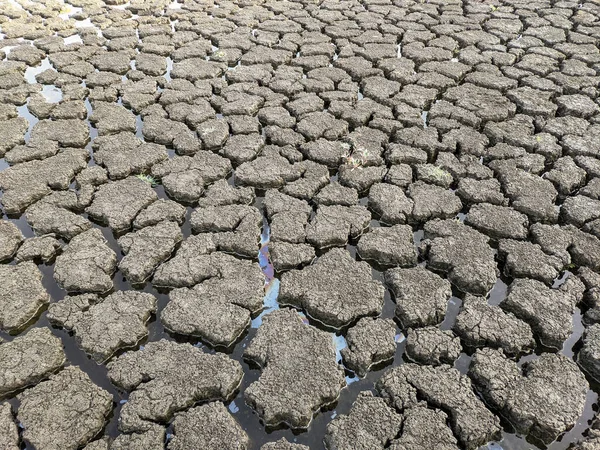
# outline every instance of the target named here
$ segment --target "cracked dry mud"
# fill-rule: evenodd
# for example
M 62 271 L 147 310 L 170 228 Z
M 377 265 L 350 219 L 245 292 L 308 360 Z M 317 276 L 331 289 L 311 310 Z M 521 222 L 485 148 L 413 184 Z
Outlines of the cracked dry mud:
M 587 0 L 0 0 L 0 449 L 55 450 L 484 450 L 598 450 L 600 444 L 600 4 Z

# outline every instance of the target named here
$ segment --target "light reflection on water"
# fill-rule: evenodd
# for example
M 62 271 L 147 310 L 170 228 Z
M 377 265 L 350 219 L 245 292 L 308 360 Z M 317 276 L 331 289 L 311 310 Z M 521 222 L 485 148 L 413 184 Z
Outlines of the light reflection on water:
M 265 294 L 263 302 L 263 310 L 261 314 L 251 321 L 251 328 L 258 328 L 262 323 L 262 318 L 267 314 L 275 310 L 279 309 L 279 304 L 277 300 L 279 292 L 279 288 L 280 284 L 279 279 L 275 278 L 274 269 L 269 256 L 270 228 L 268 223 L 264 220 L 260 244 L 260 249 L 258 254 L 259 264 L 265 277 Z

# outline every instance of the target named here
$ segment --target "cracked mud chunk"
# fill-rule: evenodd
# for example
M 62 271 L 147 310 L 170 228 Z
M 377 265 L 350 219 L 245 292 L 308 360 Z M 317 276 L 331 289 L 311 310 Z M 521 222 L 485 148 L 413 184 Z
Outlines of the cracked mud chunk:
M 305 143 L 300 146 L 300 150 L 305 157 L 318 163 L 323 164 L 331 168 L 337 168 L 343 161 L 349 150 L 349 144 L 338 141 L 331 141 L 321 138 L 317 140 Z
M 404 328 L 413 327 L 420 327 L 439 324 L 443 321 L 447 308 L 447 304 L 452 294 L 450 283 L 436 274 L 422 267 L 405 269 L 391 269 L 386 271 L 384 275 L 385 283 L 391 291 L 396 303 L 396 316 Z
M 346 335 L 346 339 L 348 346 L 341 350 L 341 354 L 344 360 L 345 365 L 359 376 L 364 377 L 371 367 L 392 359 L 396 351 L 396 344 L 395 340 L 396 326 L 392 319 L 375 319 L 368 317 L 364 317 L 358 321 L 356 325 L 349 329 Z
M 442 330 L 434 326 L 421 328 L 413 329 L 408 330 L 406 346 L 406 354 L 410 360 L 423 364 L 433 365 L 448 364 L 452 365 L 456 359 L 460 356 L 462 349 L 459 338 L 454 335 L 450 330 Z
M 0 220 L 0 262 L 11 258 L 16 252 L 24 238 L 17 226 L 10 222 L 5 220 Z
M 25 145 L 17 145 L 7 152 L 5 156 L 5 161 L 12 165 L 34 160 L 42 160 L 55 155 L 60 150 L 57 142 L 48 140 L 40 141 L 34 141 L 30 139 Z
M 384 179 L 385 182 L 404 188 L 405 188 L 411 184 L 413 180 L 413 176 L 412 169 L 408 164 L 393 164 L 389 169 Z M 412 207 L 410 210 L 412 211 Z
M 386 404 L 385 400 L 379 397 L 375 397 L 372 392 L 364 391 L 359 393 L 348 414 L 339 416 L 328 424 L 324 441 L 327 449 L 332 450 L 382 450 L 387 447 L 387 443 L 397 436 L 401 429 L 403 417 L 392 408 Z
M 99 229 L 91 229 L 74 237 L 65 248 L 62 254 L 57 257 L 54 269 L 54 278 L 59 285 L 68 292 L 90 292 L 103 293 L 109 291 L 113 286 L 112 275 L 116 267 L 116 254 L 107 244 L 106 240 Z
M 498 251 L 499 255 L 505 260 L 504 272 L 506 276 L 514 278 L 533 278 L 544 282 L 549 285 L 558 277 L 564 266 L 563 262 L 557 257 L 544 253 L 539 245 L 528 242 L 505 239 L 499 240 Z
M 328 184 L 315 196 L 314 201 L 319 205 L 324 205 L 328 206 L 335 205 L 348 206 L 357 205 L 359 198 L 356 189 L 343 186 L 336 182 Z
M 289 212 L 308 217 L 313 210 L 307 201 L 295 198 L 280 192 L 274 189 L 271 189 L 266 191 L 263 203 L 263 207 L 269 220 L 270 220 L 276 215 L 280 213 Z
M 343 370 L 336 361 L 334 344 L 330 334 L 304 323 L 296 311 L 292 309 L 281 309 L 266 315 L 255 336 L 244 352 L 244 357 L 258 364 L 262 369 L 258 380 L 250 385 L 245 392 L 246 401 L 255 409 L 267 426 L 274 426 L 284 423 L 295 429 L 307 429 L 314 415 L 320 408 L 337 400 L 340 391 L 345 385 Z M 285 391 L 280 386 L 286 386 Z
M 125 255 L 119 263 L 119 268 L 127 280 L 134 284 L 139 284 L 144 282 L 151 276 L 155 269 L 159 265 L 170 257 L 174 250 L 176 245 L 184 238 L 178 223 L 167 221 L 126 234 L 118 239 L 118 243 Z
M 348 133 L 348 125 L 345 121 L 337 119 L 332 115 L 329 112 L 312 112 L 302 117 L 302 118 L 297 125 L 297 131 L 303 135 L 309 140 L 316 140 L 322 137 L 326 139 L 333 140 L 339 139 Z
M 426 252 L 429 267 L 433 270 L 446 272 L 449 280 L 461 291 L 478 295 L 485 295 L 493 286 L 497 280 L 498 271 L 495 260 L 494 250 L 488 244 L 490 238 L 455 220 L 434 220 L 425 224 L 424 231 L 425 240 L 422 245 Z
M 580 366 L 596 380 L 600 379 L 600 324 L 595 324 L 586 329 L 583 340 L 583 346 L 579 352 L 577 360 Z
M 130 177 L 125 179 L 101 185 L 96 192 L 92 204 L 86 208 L 86 212 L 94 219 L 106 224 L 116 232 L 124 231 L 129 229 L 134 219 L 139 212 L 158 199 L 158 197 L 156 193 L 149 184 L 135 177 Z
M 135 133 L 136 129 L 136 117 L 130 110 L 120 105 L 106 102 L 98 102 L 94 104 L 94 111 L 89 117 L 89 121 L 96 126 L 99 137 L 113 135 L 125 132 Z
M 199 151 L 193 157 L 189 156 L 176 156 L 170 159 L 157 164 L 152 167 L 152 175 L 156 177 L 163 178 L 170 174 L 174 174 L 193 170 L 198 171 L 205 184 L 209 184 L 221 179 L 226 178 L 232 169 L 231 162 L 227 159 L 208 151 Z
M 228 139 L 229 137 L 229 126 L 226 120 L 222 119 L 210 119 L 197 126 L 197 134 L 201 139 L 205 149 L 210 150 L 216 150 L 221 149 Z
M 83 209 L 91 204 L 97 187 L 108 182 L 107 170 L 105 168 L 95 165 L 97 166 L 91 166 L 86 168 L 77 175 L 75 186 L 78 190 L 77 195 L 77 210 Z
M 40 308 L 49 303 L 50 297 L 42 284 L 42 274 L 33 262 L 24 262 L 16 265 L 0 265 L 0 285 L 2 285 L 0 292 L 0 328 L 8 331 L 19 330 L 38 314 Z
M 168 422 L 174 413 L 192 406 L 197 402 L 211 400 L 226 400 L 233 394 L 242 380 L 243 372 L 240 364 L 223 354 L 207 354 L 200 349 L 189 344 L 181 344 L 163 339 L 157 342 L 151 342 L 138 350 L 127 352 L 107 364 L 108 376 L 114 384 L 130 392 L 128 402 L 123 405 L 119 422 L 119 429 L 124 432 L 145 431 L 151 428 L 154 422 Z
M 97 137 L 93 142 L 94 156 L 96 163 L 106 167 L 111 179 L 117 179 L 124 178 L 134 173 L 141 173 L 146 171 L 156 164 L 167 159 L 168 155 L 166 147 L 152 143 L 145 143 L 130 132 L 121 132 L 117 134 Z
M 451 429 L 448 425 L 448 415 L 440 409 L 430 409 L 425 406 L 418 406 L 405 409 L 403 413 L 404 419 L 402 427 L 402 435 L 397 439 L 393 440 L 389 449 L 392 450 L 418 450 L 425 449 L 448 450 L 459 450 L 457 441 Z
M 53 335 L 48 328 L 34 328 L 25 334 L 16 338 L 10 342 L 0 344 L 0 397 L 12 392 L 37 383 L 64 366 L 66 359 L 61 340 Z
M 582 195 L 577 195 L 575 196 L 566 198 L 561 208 L 561 218 L 565 223 L 573 225 L 577 227 L 581 227 L 585 225 L 590 225 L 589 222 L 600 218 L 600 200 L 593 199 Z M 585 227 L 584 230 L 588 231 Z
M 68 189 L 72 180 L 76 174 L 86 168 L 89 155 L 87 150 L 81 149 L 64 149 L 55 155 L 40 161 L 36 160 L 15 165 L 0 172 L 0 187 L 3 191 L 2 202 L 7 214 L 21 213 L 29 205 L 51 193 L 51 189 Z
M 48 234 L 53 233 L 66 239 L 71 239 L 75 236 L 83 232 L 88 230 L 92 227 L 92 223 L 78 213 L 81 209 L 79 200 L 75 191 L 54 191 L 49 195 L 30 206 L 25 211 L 25 216 L 27 221 L 38 234 Z
M 355 170 L 355 166 L 349 164 L 345 164 L 340 166 L 338 174 L 340 184 L 355 189 L 360 193 L 364 193 L 368 192 L 369 188 L 376 183 L 380 183 L 384 178 L 388 171 L 387 166 L 362 166 Z
M 496 90 L 483 88 L 470 83 L 465 83 L 460 86 L 451 88 L 446 91 L 444 95 L 444 99 L 454 103 L 454 105 L 472 112 L 485 121 L 498 121 L 505 120 L 515 114 L 516 110 L 516 105 L 514 104 L 500 92 Z
M 408 197 L 411 198 L 414 203 L 411 217 L 413 221 L 420 222 L 424 222 L 431 219 L 440 218 L 444 219 L 454 217 L 462 208 L 462 204 L 460 198 L 451 191 L 435 185 L 432 185 L 419 181 L 409 186 L 407 192 Z
M 177 414 L 173 423 L 173 435 L 166 447 L 170 450 L 207 449 L 238 450 L 246 450 L 250 443 L 249 437 L 223 404 L 219 402 L 211 402 Z
M 167 194 L 170 197 L 177 201 L 188 204 L 196 201 L 201 197 L 204 192 L 204 181 L 201 176 L 201 174 L 198 170 L 192 169 L 187 171 L 172 173 L 162 178 L 162 183 Z
M 214 207 L 198 208 L 192 214 L 190 220 L 192 230 L 197 233 L 212 233 L 212 239 L 217 249 L 224 252 L 236 254 L 246 257 L 257 258 L 262 222 L 262 215 L 258 209 L 252 206 L 244 205 L 226 205 Z
M 310 161 L 299 161 L 294 164 L 294 169 L 298 170 L 301 176 L 299 179 L 289 182 L 283 187 L 282 192 L 292 196 L 306 200 L 311 200 L 321 188 L 328 184 L 330 176 L 326 166 Z
M 63 120 L 43 120 L 36 123 L 31 132 L 31 140 L 39 140 L 37 139 L 56 141 L 62 147 L 67 147 L 84 148 L 89 139 L 89 128 L 85 121 L 77 119 L 65 119 Z
M 175 256 L 170 260 L 158 267 L 154 276 L 153 285 L 163 287 L 191 287 L 209 278 L 218 277 L 226 278 L 234 276 L 238 273 L 251 274 L 255 273 L 257 268 L 256 263 L 246 260 L 239 259 L 233 256 L 217 251 L 212 234 L 207 233 L 189 237 L 183 241 Z
M 39 261 L 47 263 L 53 259 L 62 247 L 62 244 L 56 239 L 54 235 L 46 235 L 42 236 L 29 238 L 25 240 L 17 252 L 15 259 L 17 263 L 25 261 Z
M 467 294 L 463 301 L 462 307 L 456 319 L 453 330 L 463 341 L 468 347 L 485 347 L 500 348 L 508 355 L 517 355 L 533 349 L 535 345 L 533 334 L 529 325 L 516 317 L 511 313 L 504 312 L 500 307 L 488 304 L 485 298 Z
M 29 125 L 27 120 L 21 117 L 17 117 L 8 120 L 2 121 L 0 125 L 0 141 L 2 142 L 0 145 L 0 156 L 4 157 L 5 153 L 14 147 L 25 142 L 24 137 Z
M 133 223 L 134 229 L 140 229 L 145 227 L 152 226 L 164 221 L 169 221 L 177 223 L 181 225 L 183 223 L 186 212 L 186 208 L 176 202 L 170 200 L 160 199 L 153 203 L 152 203 L 137 215 Z
M 145 325 L 156 310 L 156 299 L 152 294 L 133 291 L 120 291 L 103 298 L 93 294 L 86 294 L 75 296 L 69 296 L 49 306 L 47 316 L 51 323 L 63 327 L 72 333 L 80 346 L 99 363 L 104 362 L 114 354 L 117 350 L 134 346 L 149 333 Z
M 600 275 L 586 267 L 580 267 L 577 272 L 577 274 L 583 282 L 585 284 L 586 290 L 583 297 L 583 305 L 589 307 L 584 316 L 583 321 L 587 325 L 600 322 Z
M 394 185 L 382 183 L 377 183 L 372 186 L 369 192 L 368 201 L 369 208 L 379 217 L 381 222 L 392 225 L 395 224 L 402 224 L 408 222 L 413 209 L 414 204 L 412 200 L 406 197 L 403 189 Z
M 576 165 L 575 161 L 569 156 L 557 159 L 559 160 L 555 161 L 553 169 L 548 172 L 545 177 L 554 183 L 561 195 L 570 195 L 578 189 L 586 184 L 586 171 Z
M 370 266 L 365 262 L 356 262 L 346 250 L 337 248 L 329 251 L 318 259 L 316 263 L 301 270 L 293 270 L 282 275 L 279 297 L 280 304 L 288 304 L 304 309 L 310 317 L 328 326 L 335 328 L 340 328 L 350 324 L 363 316 L 380 314 L 383 304 L 384 288 L 380 282 L 372 279 Z
M 543 251 L 548 254 L 556 257 L 560 259 L 565 266 L 571 263 L 571 256 L 568 250 L 572 243 L 573 239 L 571 234 L 567 228 L 563 228 L 556 225 L 548 225 L 539 223 L 535 223 L 530 228 L 531 236 L 534 243 L 540 245 Z
M 475 395 L 470 379 L 453 368 L 445 365 L 439 366 L 420 366 L 410 363 L 389 369 L 376 384 L 377 391 L 399 411 L 409 413 L 411 408 L 416 407 L 423 399 L 430 406 L 442 409 L 449 417 L 449 425 L 462 446 L 469 450 L 473 450 L 500 436 L 501 427 L 499 419 L 487 409 L 483 402 Z
M 448 424 L 448 415 L 440 409 L 430 409 L 424 406 L 416 406 L 404 410 L 404 421 L 402 425 L 402 435 L 397 439 L 393 440 L 389 450 L 418 450 L 428 448 L 439 450 L 458 450 L 458 444 Z
M 555 222 L 558 218 L 558 212 L 555 206 L 555 201 L 558 194 L 552 183 L 534 174 L 515 168 L 507 168 L 500 171 L 499 178 L 506 196 L 512 201 L 512 208 L 529 216 L 532 221 Z
M 285 438 L 282 438 L 277 441 L 267 443 L 261 446 L 260 450 L 309 450 L 309 447 L 299 444 L 292 443 L 288 442 Z
M 574 362 L 560 354 L 543 353 L 538 359 L 528 362 L 521 367 L 503 355 L 501 350 L 483 349 L 476 351 L 469 369 L 469 375 L 489 406 L 497 411 L 509 420 L 519 433 L 533 437 L 545 443 L 553 442 L 560 434 L 573 426 L 583 412 L 589 386 L 583 374 Z
M 563 228 L 570 236 L 571 242 L 568 248 L 573 263 L 579 266 L 586 266 L 596 271 L 600 271 L 600 240 L 596 237 L 590 234 L 581 231 L 572 226 L 568 226 Z
M 385 227 L 375 228 L 361 237 L 357 245 L 357 251 L 361 258 L 367 260 L 375 262 L 383 267 L 395 267 L 393 266 L 408 267 L 417 265 L 417 252 L 414 244 L 413 231 L 411 227 L 407 225 L 396 225 L 391 227 Z
M 202 58 L 190 58 L 175 63 L 171 72 L 171 76 L 174 78 L 181 78 L 189 80 L 193 83 L 199 80 L 215 78 L 221 75 L 226 67 L 224 64 L 207 61 Z
M 257 156 L 264 145 L 264 139 L 257 133 L 246 135 L 234 135 L 229 138 L 223 147 L 221 154 L 231 160 L 236 166 L 253 159 Z
M 198 206 L 202 208 L 212 206 L 222 206 L 236 204 L 249 205 L 253 203 L 256 196 L 253 188 L 249 187 L 238 187 L 232 186 L 225 180 L 218 180 L 207 188 L 203 197 L 198 200 Z
M 309 243 L 320 249 L 337 246 L 345 246 L 349 239 L 356 239 L 366 231 L 369 227 L 371 218 L 371 214 L 365 207 L 357 205 L 349 207 L 336 206 L 319 206 L 315 216 L 306 227 L 306 238 Z
M 416 178 L 430 184 L 434 184 L 447 189 L 453 184 L 454 180 L 453 176 L 447 171 L 442 168 L 432 164 L 420 164 L 415 166 L 416 174 Z
M 465 219 L 465 223 L 490 236 L 496 239 L 506 238 L 519 239 L 527 239 L 529 222 L 527 216 L 509 207 L 481 203 L 472 206 L 469 211 Z
M 264 288 L 264 277 L 258 264 L 247 261 L 240 261 L 237 267 L 242 270 L 236 273 L 221 273 L 219 277 L 215 276 L 190 289 L 182 288 L 171 291 L 169 295 L 169 302 L 161 314 L 161 321 L 168 330 L 183 335 L 197 336 L 214 346 L 230 347 L 250 325 L 251 315 L 261 310 L 263 306 Z
M 517 317 L 530 325 L 536 337 L 546 346 L 557 349 L 561 349 L 565 340 L 570 336 L 573 330 L 572 317 L 575 307 L 582 299 L 585 288 L 582 282 L 576 276 L 571 276 L 559 289 L 553 289 L 538 281 L 527 279 L 515 279 L 509 287 L 507 298 L 499 305 L 504 309 L 512 313 Z
M 457 194 L 464 203 L 487 203 L 497 205 L 503 205 L 506 201 L 501 191 L 501 186 L 498 180 L 493 178 L 482 180 L 477 180 L 470 178 L 462 178 L 458 183 Z
M 579 94 L 573 95 L 564 95 L 556 98 L 556 102 L 562 115 L 570 115 L 580 117 L 587 117 L 597 113 L 599 108 L 597 104 L 587 96 Z
M 314 248 L 308 244 L 296 244 L 284 242 L 271 242 L 269 245 L 269 256 L 274 268 L 278 272 L 293 269 L 310 264 L 316 256 Z
M 185 124 L 162 117 L 156 114 L 152 114 L 145 116 L 142 131 L 143 137 L 148 141 L 154 142 L 158 144 L 173 146 L 177 153 L 183 155 L 193 154 L 200 150 L 200 141 L 194 132 L 189 129 Z
M 297 244 L 304 243 L 306 238 L 306 233 L 305 228 L 308 223 L 309 213 L 306 211 L 290 209 L 289 210 L 279 212 L 271 217 L 270 224 L 270 240 L 276 242 L 280 242 L 282 241 Z
M 444 134 L 442 147 L 452 151 L 459 150 L 459 155 L 461 156 L 472 155 L 470 156 L 480 157 L 486 154 L 486 149 L 489 143 L 488 138 L 483 134 L 468 127 L 461 126 L 460 128 L 451 130 Z
M 12 409 L 10 403 L 5 403 L 0 406 L 0 447 L 6 450 L 19 450 L 20 439 L 17 425 L 14 420 Z
M 245 186 L 250 186 L 259 189 L 281 188 L 287 183 L 299 179 L 302 174 L 301 169 L 295 165 L 290 163 L 286 158 L 276 155 L 265 156 L 258 157 L 252 161 L 245 162 L 236 169 L 236 183 Z
M 23 438 L 40 450 L 76 450 L 94 438 L 103 428 L 112 408 L 113 398 L 109 393 L 93 383 L 86 374 L 76 366 L 69 366 L 49 379 L 28 390 L 17 396 L 20 402 L 17 418 L 23 427 Z
M 159 425 L 153 425 L 146 431 L 142 433 L 122 434 L 117 437 L 110 446 L 110 450 L 164 450 L 164 445 L 166 436 L 166 432 L 165 428 Z M 104 448 L 97 450 L 105 450 Z

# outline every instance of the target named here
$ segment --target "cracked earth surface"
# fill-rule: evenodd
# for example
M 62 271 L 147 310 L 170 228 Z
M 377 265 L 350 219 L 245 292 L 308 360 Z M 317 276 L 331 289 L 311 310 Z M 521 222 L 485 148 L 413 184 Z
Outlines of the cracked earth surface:
M 497 0 L 247 0 L 0 0 L 0 448 L 50 450 L 235 450 L 600 449 L 600 333 L 600 5 L 597 1 Z

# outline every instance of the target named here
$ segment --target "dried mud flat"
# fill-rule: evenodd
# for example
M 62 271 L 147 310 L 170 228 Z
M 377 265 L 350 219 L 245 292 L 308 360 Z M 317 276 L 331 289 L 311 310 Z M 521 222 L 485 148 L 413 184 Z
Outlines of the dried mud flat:
M 0 448 L 49 450 L 360 449 L 600 449 L 600 443 L 600 148 L 600 4 L 594 1 L 326 0 L 285 1 L 53 0 L 1 0 L 0 15 Z

